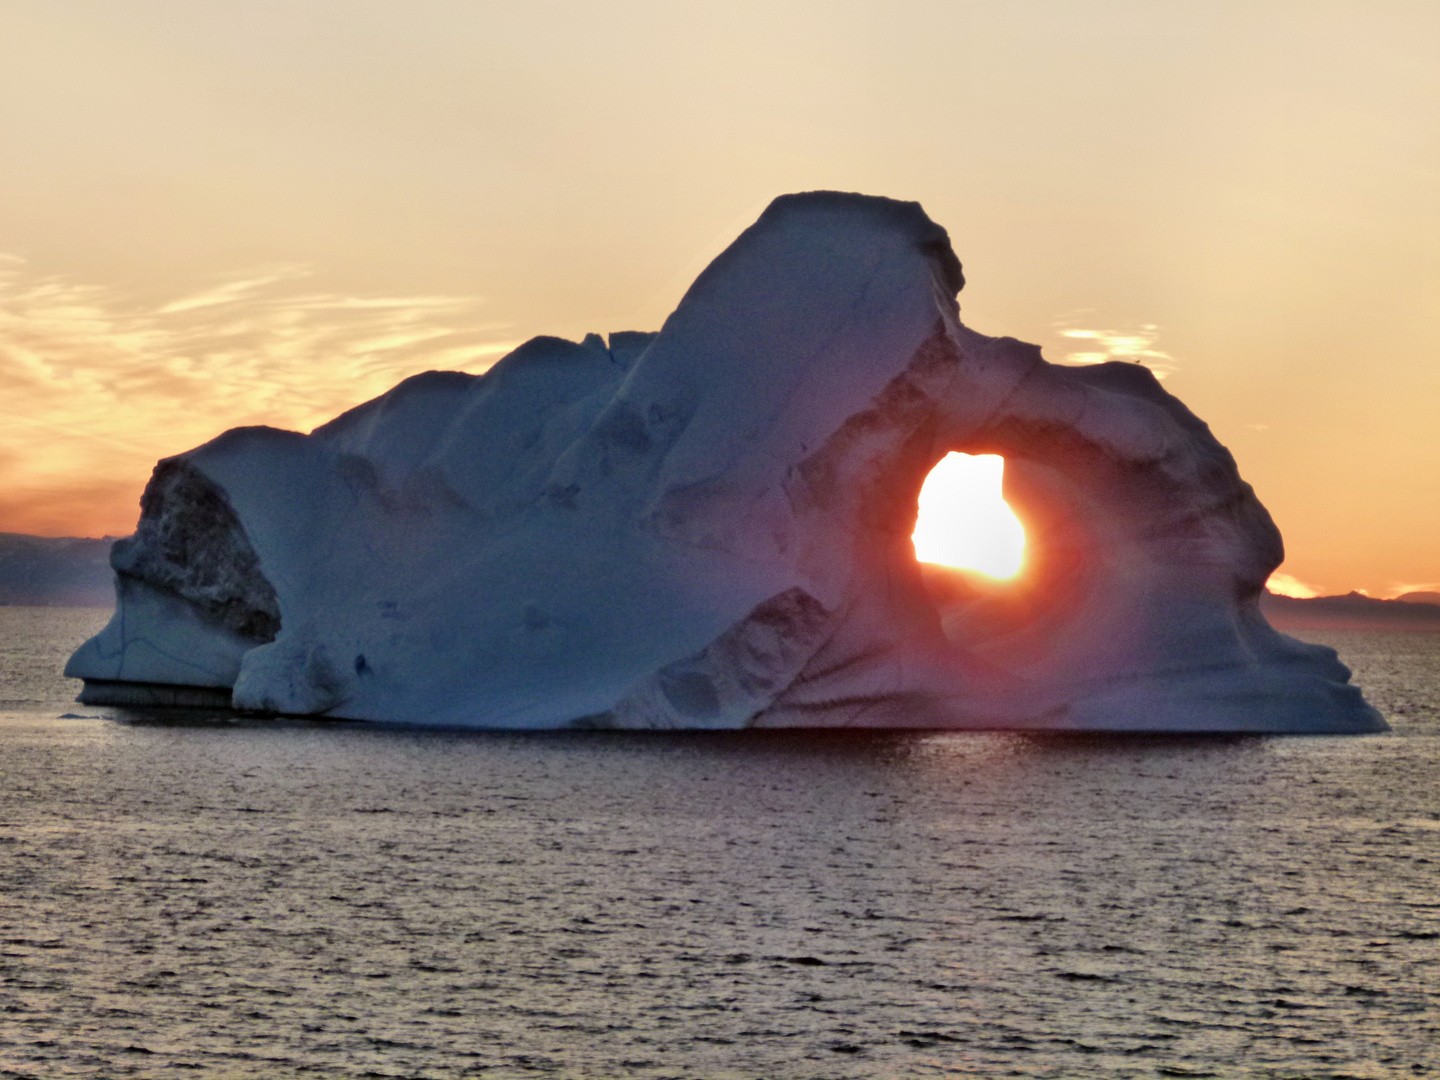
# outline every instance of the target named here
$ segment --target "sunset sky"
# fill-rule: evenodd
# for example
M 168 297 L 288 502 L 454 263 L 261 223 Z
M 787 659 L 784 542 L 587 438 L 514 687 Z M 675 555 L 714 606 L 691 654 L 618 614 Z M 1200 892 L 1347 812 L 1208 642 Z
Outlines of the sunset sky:
M 6 0 L 0 4 L 0 530 L 76 536 L 130 533 L 152 463 L 241 423 L 308 429 L 421 369 L 482 370 L 527 336 L 657 328 L 695 274 L 779 193 L 828 187 L 918 200 L 950 232 L 968 279 L 961 316 L 977 330 L 1040 342 L 1050 360 L 1141 359 L 1231 448 L 1287 539 L 1286 573 L 1324 593 L 1360 588 L 1380 596 L 1440 584 L 1440 3 L 1165 0 L 543 2 L 312 0 Z

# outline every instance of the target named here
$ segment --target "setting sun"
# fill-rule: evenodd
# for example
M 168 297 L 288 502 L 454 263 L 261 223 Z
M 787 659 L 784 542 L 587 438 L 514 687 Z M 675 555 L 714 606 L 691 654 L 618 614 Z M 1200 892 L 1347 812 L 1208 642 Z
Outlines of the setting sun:
M 973 455 L 951 452 L 930 471 L 919 496 L 919 513 L 913 537 L 917 560 L 976 571 L 995 578 L 1014 577 L 1021 566 L 1025 544 L 1024 527 L 1002 497 L 1004 459 L 997 455 Z

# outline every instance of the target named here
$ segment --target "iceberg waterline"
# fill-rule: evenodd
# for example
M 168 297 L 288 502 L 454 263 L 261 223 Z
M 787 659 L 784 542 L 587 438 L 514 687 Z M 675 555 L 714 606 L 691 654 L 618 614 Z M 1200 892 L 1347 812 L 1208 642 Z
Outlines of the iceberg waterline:
M 222 703 L 264 712 L 491 728 L 833 726 L 1344 733 L 1384 729 L 1332 651 L 1277 634 L 1259 613 L 1258 595 L 1284 554 L 1278 530 L 1211 431 L 1138 364 L 1057 367 L 1024 342 L 981 335 L 961 324 L 955 297 L 965 282 L 946 233 L 914 203 L 823 191 L 781 197 L 701 274 L 659 333 L 530 340 L 481 377 L 443 371 L 418 375 L 309 434 L 243 427 L 159 464 L 143 498 L 138 531 L 112 550 L 119 602 L 113 622 L 72 656 L 66 674 L 86 679 L 86 703 Z M 911 544 L 919 487 L 948 451 L 1004 455 L 1006 497 L 1027 525 L 1026 579 L 1004 596 L 980 595 L 921 569 Z

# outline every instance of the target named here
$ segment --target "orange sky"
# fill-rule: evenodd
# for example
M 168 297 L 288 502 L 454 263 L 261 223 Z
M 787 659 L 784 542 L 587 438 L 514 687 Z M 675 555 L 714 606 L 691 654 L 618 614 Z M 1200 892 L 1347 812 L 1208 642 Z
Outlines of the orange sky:
M 129 533 L 152 462 L 242 422 L 308 428 L 420 369 L 481 370 L 526 336 L 656 328 L 697 271 L 778 193 L 824 187 L 918 199 L 950 232 L 967 272 L 962 316 L 978 330 L 1038 341 L 1052 360 L 1134 357 L 1152 365 L 1233 451 L 1287 538 L 1287 573 L 1327 593 L 1363 588 L 1379 596 L 1440 581 L 1440 4 L 1419 2 L 1069 0 L 753 3 L 288 0 L 15 1 L 0 10 L 0 530 L 86 535 Z

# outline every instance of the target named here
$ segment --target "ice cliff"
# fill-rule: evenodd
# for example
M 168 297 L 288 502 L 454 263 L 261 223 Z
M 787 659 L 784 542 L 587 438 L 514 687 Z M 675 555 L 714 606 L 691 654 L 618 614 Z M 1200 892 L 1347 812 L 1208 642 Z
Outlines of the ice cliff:
M 981 335 L 961 324 L 955 299 L 964 279 L 946 233 L 915 204 L 832 192 L 782 196 L 699 277 L 659 333 L 530 340 L 482 376 L 426 372 L 307 435 L 261 427 L 238 429 L 159 464 L 144 495 L 137 533 L 113 547 L 119 605 L 112 624 L 78 650 L 67 667 L 89 703 L 221 703 L 266 712 L 493 728 L 987 727 L 1148 731 L 1358 732 L 1384 729 L 1332 652 L 1275 633 L 1256 603 L 1283 550 L 1276 527 L 1211 431 L 1138 365 L 1052 366 L 1032 344 Z M 917 564 L 910 540 L 919 489 L 930 468 L 951 449 L 1006 457 L 1006 497 L 1027 525 L 1028 569 L 1015 587 L 987 595 Z

